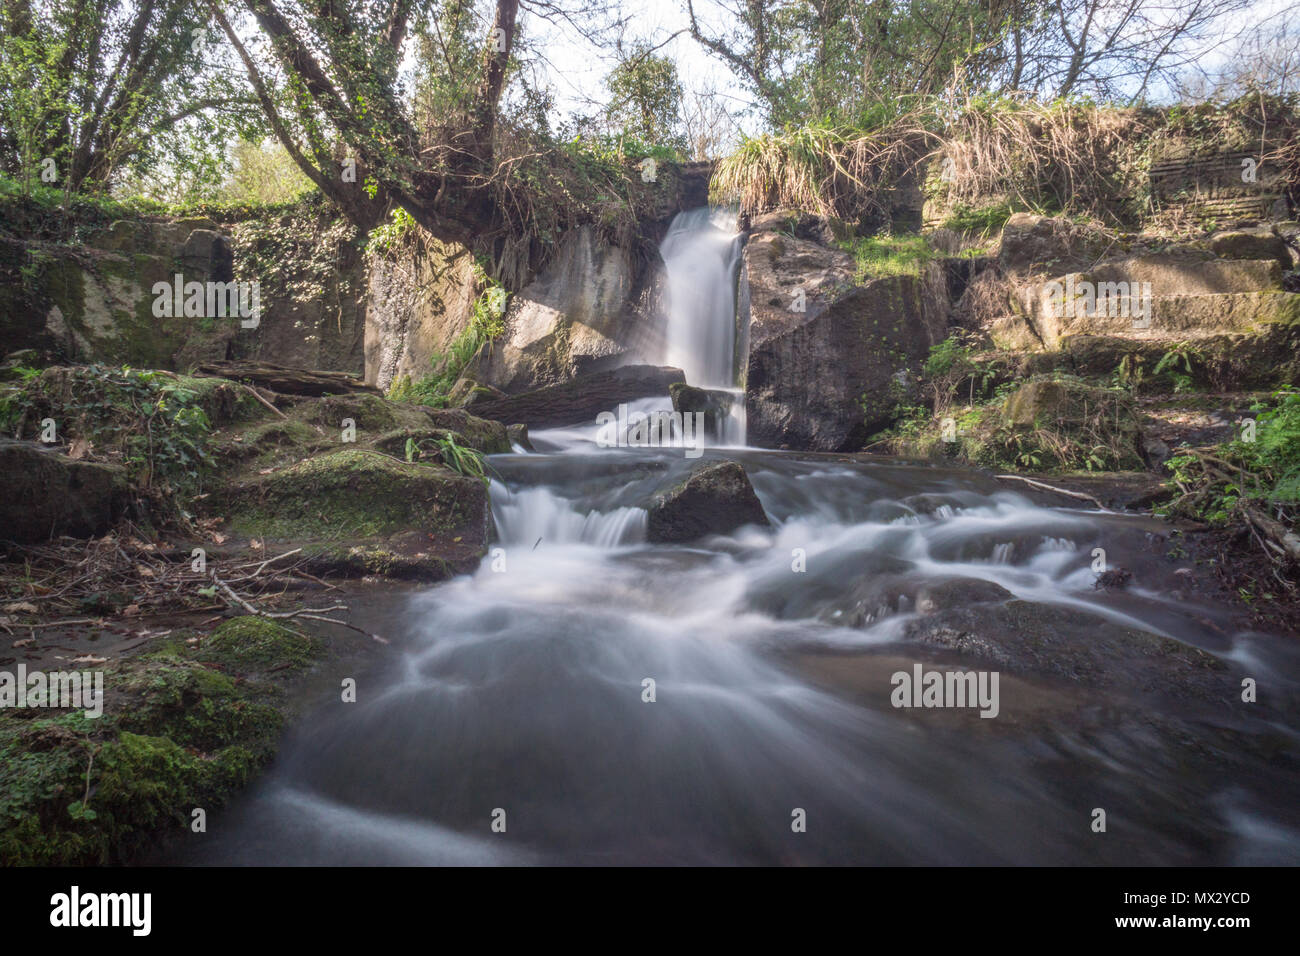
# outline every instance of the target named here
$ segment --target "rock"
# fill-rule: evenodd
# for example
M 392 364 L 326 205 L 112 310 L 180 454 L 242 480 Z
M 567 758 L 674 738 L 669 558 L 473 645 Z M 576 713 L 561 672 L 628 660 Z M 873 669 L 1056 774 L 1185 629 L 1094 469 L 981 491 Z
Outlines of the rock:
M 999 264 L 1003 270 L 1010 272 L 1022 272 L 1034 270 L 1049 264 L 1063 266 L 1084 264 L 1093 262 L 1113 247 L 1113 241 L 1103 230 L 1074 223 L 1062 218 L 1015 212 L 1003 226 L 999 252 Z
M 1158 471 L 1163 464 L 1172 456 L 1172 452 L 1168 444 L 1157 437 L 1149 436 L 1143 438 L 1141 448 L 1143 457 L 1151 469 Z
M 200 272 L 207 276 L 211 281 L 228 282 L 233 279 L 233 256 L 229 239 L 213 229 L 195 229 L 189 234 L 182 248 L 180 263 L 184 273 Z
M 643 295 L 656 277 L 631 246 L 620 246 L 603 240 L 594 228 L 586 225 L 562 237 L 551 260 L 538 275 L 511 298 L 504 318 L 505 330 L 489 351 L 481 353 L 469 369 L 476 380 L 514 394 L 558 383 L 627 363 L 637 354 L 654 354 L 642 339 L 660 319 Z
M 60 535 L 87 537 L 105 532 L 128 508 L 129 494 L 125 471 L 119 466 L 95 462 L 71 460 L 53 448 L 34 443 L 0 439 L 0 538 L 21 544 L 36 543 Z
M 511 423 L 523 423 L 533 430 L 595 422 L 598 415 L 605 411 L 616 413 L 619 404 L 667 393 L 672 384 L 685 381 L 682 371 L 674 368 L 640 365 L 629 365 L 609 371 L 595 373 L 500 400 L 483 402 L 474 406 L 475 415 Z
M 454 386 L 448 396 L 448 404 L 453 407 L 468 407 L 486 402 L 504 399 L 508 397 L 506 393 L 492 386 L 480 384 L 472 379 L 462 378 Z
M 216 514 L 225 514 L 234 532 L 299 541 L 360 540 L 378 550 L 387 543 L 373 538 L 414 536 L 403 541 L 402 553 L 421 551 L 432 561 L 439 561 L 433 555 L 474 558 L 485 552 L 487 539 L 487 489 L 481 480 L 460 476 L 446 468 L 399 462 L 385 455 L 357 449 L 349 449 L 302 461 L 267 475 L 260 475 L 212 493 L 205 505 Z
M 898 276 L 877 279 L 864 286 L 854 285 L 855 264 L 850 255 L 812 242 L 769 231 L 754 234 L 744 250 L 744 268 L 748 291 L 739 304 L 749 315 L 749 359 L 745 378 L 748 439 L 751 444 L 809 450 L 834 451 L 859 449 L 871 434 L 890 424 L 896 404 L 911 397 L 912 383 L 931 346 L 946 337 L 948 303 L 943 269 L 930 263 L 920 277 Z
M 517 445 L 527 451 L 533 451 L 534 449 L 529 439 L 528 430 L 528 426 L 524 424 L 512 424 L 507 426 L 507 433 L 508 439 L 512 447 Z
M 1018 674 L 1039 675 L 1094 687 L 1102 687 L 1140 696 L 1155 695 L 1225 701 L 1233 694 L 1234 681 L 1224 663 L 1213 655 L 1181 642 L 1123 626 L 1079 609 L 1016 600 L 951 608 L 908 622 L 905 636 L 925 644 L 947 648 Z
M 712 390 L 695 387 L 684 383 L 673 383 L 669 389 L 674 411 L 682 413 L 700 413 L 704 415 L 705 434 L 716 440 L 723 436 L 723 423 L 728 419 L 735 400 L 735 394 L 724 390 Z
M 1209 243 L 1211 249 L 1216 255 L 1229 260 L 1269 260 L 1276 261 L 1284 272 L 1292 267 L 1291 256 L 1284 239 L 1266 228 L 1223 231 L 1212 236 Z
M 423 413 L 436 427 L 455 432 L 465 440 L 461 443 L 487 454 L 507 453 L 511 450 L 507 427 L 500 421 L 471 414 L 463 409 L 448 409 L 422 408 Z
M 695 469 L 687 479 L 655 499 L 648 510 L 647 540 L 654 542 L 673 542 L 690 541 L 709 534 L 724 534 L 746 524 L 769 525 L 769 520 L 742 466 L 735 461 L 724 461 Z

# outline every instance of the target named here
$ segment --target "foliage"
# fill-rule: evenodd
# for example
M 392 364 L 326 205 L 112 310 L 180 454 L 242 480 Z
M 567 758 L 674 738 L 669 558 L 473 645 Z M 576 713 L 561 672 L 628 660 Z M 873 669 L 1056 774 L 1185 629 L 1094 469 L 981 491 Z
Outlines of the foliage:
M 742 213 L 753 215 L 778 207 L 789 207 L 853 221 L 881 212 L 888 192 L 908 158 L 919 147 L 921 132 L 908 117 L 869 130 L 825 125 L 809 125 L 743 139 L 737 150 L 719 162 L 709 188 L 712 201 L 739 203 Z
M 101 191 L 123 173 L 162 172 L 191 188 L 217 182 L 224 156 L 212 147 L 240 129 L 252 130 L 259 121 L 250 97 L 231 80 L 224 45 L 215 42 L 202 7 L 183 0 L 131 5 L 117 0 L 90 0 L 69 5 L 36 1 L 6 6 L 5 32 L 0 37 L 0 169 L 16 177 L 27 192 L 37 183 L 56 184 L 65 191 Z
M 1192 388 L 1194 379 L 1194 365 L 1204 364 L 1205 355 L 1192 342 L 1184 341 L 1176 344 L 1166 351 L 1158 361 L 1153 371 L 1153 377 L 1164 376 L 1173 385 L 1175 393 L 1188 391 Z
M 897 275 L 919 275 L 924 266 L 935 255 L 925 237 L 917 234 L 885 235 L 862 237 L 836 242 L 837 246 L 853 255 L 856 264 L 855 281 L 861 284 L 876 278 Z
M 164 515 L 178 512 L 184 517 L 178 497 L 197 491 L 210 462 L 207 447 L 210 424 L 196 393 L 170 373 L 90 365 L 56 370 L 31 380 L 20 401 L 30 429 L 44 417 L 53 417 L 62 437 L 89 442 L 88 453 L 122 461 L 135 487 L 162 509 Z
M 962 203 L 956 204 L 943 223 L 944 227 L 952 230 L 987 238 L 999 232 L 1013 213 L 1010 203 L 1002 202 L 995 202 L 980 206 L 972 206 Z
M 483 453 L 476 449 L 460 445 L 456 442 L 454 434 L 449 434 L 443 437 L 432 439 L 419 440 L 412 438 L 407 439 L 405 449 L 406 460 L 411 463 L 419 460 L 422 448 L 426 444 L 432 444 L 443 464 L 460 475 L 477 478 L 487 481 L 486 468 Z
M 1171 483 L 1180 494 L 1164 508 L 1165 513 L 1192 516 L 1218 524 L 1226 523 L 1239 515 L 1243 509 L 1254 509 L 1267 513 L 1279 509 L 1291 509 L 1300 504 L 1300 390 L 1284 389 L 1273 393 L 1270 402 L 1256 403 L 1253 432 L 1245 425 L 1235 438 L 1212 449 L 1191 449 L 1170 459 L 1167 464 L 1172 476 Z
M 270 138 L 259 142 L 242 138 L 231 151 L 233 167 L 218 193 L 220 201 L 234 205 L 273 205 L 292 202 L 315 187 L 292 161 L 282 145 Z
M 684 150 L 686 145 L 681 132 L 682 122 L 680 111 L 683 93 L 675 62 L 669 57 L 656 54 L 648 42 L 642 41 L 633 45 L 628 56 L 622 60 L 606 78 L 605 83 L 612 97 L 605 111 L 609 123 L 645 143 L 668 147 L 675 150 Z

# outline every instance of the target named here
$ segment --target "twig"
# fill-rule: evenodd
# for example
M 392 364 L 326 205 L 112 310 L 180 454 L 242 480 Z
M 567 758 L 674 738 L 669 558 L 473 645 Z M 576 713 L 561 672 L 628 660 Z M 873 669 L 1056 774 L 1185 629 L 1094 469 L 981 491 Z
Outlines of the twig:
M 29 628 L 33 629 L 40 628 L 55 627 L 97 623 L 97 619 L 73 619 L 42 623 L 36 623 L 32 624 L 24 623 L 15 623 L 14 627 Z
M 281 418 L 286 419 L 289 417 L 271 403 L 265 399 L 253 388 L 247 384 L 239 383 L 244 388 L 259 402 Z

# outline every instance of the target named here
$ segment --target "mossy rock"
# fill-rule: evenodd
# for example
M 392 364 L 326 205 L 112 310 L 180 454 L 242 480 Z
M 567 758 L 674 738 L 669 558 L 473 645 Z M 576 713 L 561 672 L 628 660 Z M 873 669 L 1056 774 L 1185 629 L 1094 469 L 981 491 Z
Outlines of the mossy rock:
M 280 471 L 215 493 L 211 507 L 222 508 L 235 531 L 300 539 L 382 535 L 417 529 L 436 534 L 471 535 L 478 539 L 486 536 L 487 496 L 483 481 L 459 476 L 445 468 L 399 461 L 379 452 L 348 449 L 300 462 Z
M 184 833 L 194 808 L 216 809 L 247 783 L 274 752 L 285 716 L 274 702 L 285 698 L 269 674 L 305 664 L 318 650 L 313 642 L 269 621 L 252 617 L 230 620 L 213 632 L 198 653 L 181 638 L 161 644 L 150 652 L 106 667 L 103 716 L 89 719 L 83 711 L 0 711 L 0 860 L 11 865 L 79 865 L 128 862 L 167 835 Z
M 329 446 L 331 442 L 312 426 L 298 420 L 277 418 L 251 426 L 241 432 L 227 433 L 220 443 L 219 464 L 255 458 L 264 459 L 288 451 L 300 458 Z
M 309 404 L 300 403 L 298 407 L 307 407 L 310 420 L 327 428 L 341 429 L 344 420 L 351 420 L 359 433 L 377 434 L 393 430 L 402 424 L 402 418 L 410 418 L 399 405 L 386 401 L 378 396 L 366 394 L 350 394 L 311 400 Z
M 465 445 L 487 454 L 509 453 L 511 448 L 506 425 L 501 422 L 477 417 L 460 408 L 444 409 L 422 408 L 427 420 L 432 422 L 435 427 L 451 431 L 462 437 Z
M 235 667 L 242 670 L 264 670 L 270 668 L 301 667 L 309 663 L 315 652 L 314 642 L 308 637 L 290 630 L 263 617 L 248 615 L 229 620 L 216 628 L 203 643 L 201 659 Z

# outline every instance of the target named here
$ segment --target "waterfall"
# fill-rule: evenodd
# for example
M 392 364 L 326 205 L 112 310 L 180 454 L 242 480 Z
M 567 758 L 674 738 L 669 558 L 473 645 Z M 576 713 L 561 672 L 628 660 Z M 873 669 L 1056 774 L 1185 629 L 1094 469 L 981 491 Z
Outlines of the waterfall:
M 737 354 L 741 337 L 737 319 L 736 292 L 743 243 L 736 229 L 736 211 L 703 207 L 677 214 L 660 246 L 667 280 L 667 333 L 665 363 L 682 369 L 689 384 L 714 391 L 729 393 L 730 413 L 722 428 L 722 444 L 745 444 L 744 392 L 740 385 L 739 367 L 745 357 Z

